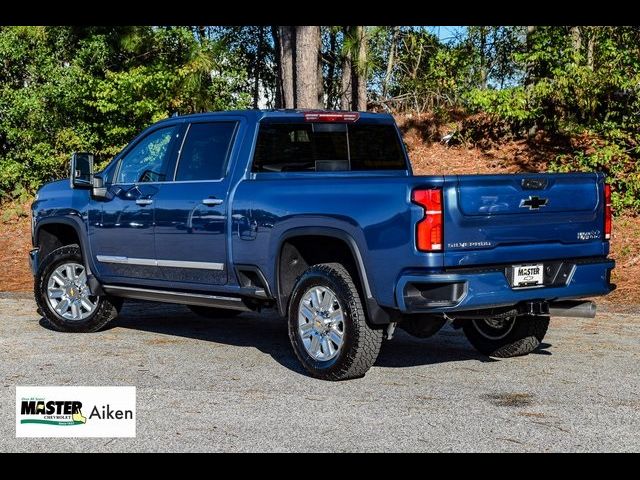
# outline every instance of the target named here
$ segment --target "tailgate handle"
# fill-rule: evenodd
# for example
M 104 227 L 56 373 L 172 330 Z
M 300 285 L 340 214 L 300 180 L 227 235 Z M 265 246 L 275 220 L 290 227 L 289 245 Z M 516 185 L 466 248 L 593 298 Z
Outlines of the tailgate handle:
M 528 190 L 541 190 L 547 188 L 547 179 L 541 178 L 524 178 L 521 183 L 523 189 Z

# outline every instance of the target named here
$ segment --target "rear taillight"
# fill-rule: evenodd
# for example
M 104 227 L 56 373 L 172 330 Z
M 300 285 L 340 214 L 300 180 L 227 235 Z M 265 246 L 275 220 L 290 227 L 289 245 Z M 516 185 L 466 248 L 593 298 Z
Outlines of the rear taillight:
M 428 252 L 442 251 L 443 239 L 442 216 L 442 189 L 419 189 L 412 192 L 412 201 L 421 206 L 424 210 L 424 217 L 416 224 L 416 246 L 419 251 Z
M 607 241 L 611 238 L 612 228 L 612 214 L 611 193 L 611 189 L 609 184 L 605 184 L 604 189 L 605 204 L 604 215 L 605 215 L 604 222 L 604 237 Z

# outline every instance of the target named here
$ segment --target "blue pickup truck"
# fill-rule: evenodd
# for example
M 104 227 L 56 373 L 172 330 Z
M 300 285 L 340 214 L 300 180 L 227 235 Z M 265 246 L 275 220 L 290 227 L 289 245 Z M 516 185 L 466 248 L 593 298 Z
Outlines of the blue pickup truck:
M 611 231 L 610 189 L 601 173 L 422 176 L 413 175 L 401 135 L 391 115 L 356 112 L 281 110 L 249 110 L 172 117 L 148 127 L 100 172 L 93 172 L 93 155 L 78 152 L 72 156 L 70 179 L 47 184 L 39 190 L 32 208 L 33 249 L 30 254 L 39 311 L 56 329 L 69 332 L 94 332 L 116 317 L 125 298 L 184 304 L 201 316 L 222 317 L 273 307 L 287 320 L 290 339 L 297 358 L 312 376 L 332 381 L 363 376 L 376 360 L 383 339 L 391 338 L 396 326 L 420 338 L 435 334 L 447 321 L 462 329 L 472 345 L 487 356 L 506 357 L 527 354 L 540 346 L 552 315 L 593 317 L 596 305 L 584 298 L 607 294 L 616 287 L 609 281 L 614 262 L 607 258 Z

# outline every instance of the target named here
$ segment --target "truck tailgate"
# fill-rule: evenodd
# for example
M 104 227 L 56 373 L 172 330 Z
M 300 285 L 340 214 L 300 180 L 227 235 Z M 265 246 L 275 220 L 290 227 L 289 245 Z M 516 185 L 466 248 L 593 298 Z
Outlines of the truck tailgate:
M 444 201 L 444 267 L 494 264 L 535 260 L 562 259 L 607 255 L 608 243 L 603 240 L 604 230 L 604 201 L 603 197 L 604 179 L 602 174 L 578 174 L 530 174 L 453 176 L 445 177 L 443 197 Z

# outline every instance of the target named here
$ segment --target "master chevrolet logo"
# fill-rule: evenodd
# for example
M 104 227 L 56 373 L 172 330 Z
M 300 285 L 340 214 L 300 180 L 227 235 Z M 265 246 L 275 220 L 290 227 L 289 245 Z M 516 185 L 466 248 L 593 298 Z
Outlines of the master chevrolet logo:
M 16 386 L 16 437 L 135 437 L 136 415 L 135 387 L 123 386 Z
M 62 426 L 86 424 L 86 417 L 81 414 L 82 403 L 78 401 L 64 401 L 60 400 L 54 401 L 45 401 L 43 398 L 38 400 L 22 400 L 21 405 L 21 414 L 24 418 L 20 420 L 20 424 L 40 424 Z
M 529 210 L 537 210 L 542 207 L 546 206 L 548 203 L 548 199 L 544 198 L 541 198 L 537 196 L 529 196 L 528 199 L 522 199 L 519 206 L 521 208 L 527 208 L 527 206 Z

